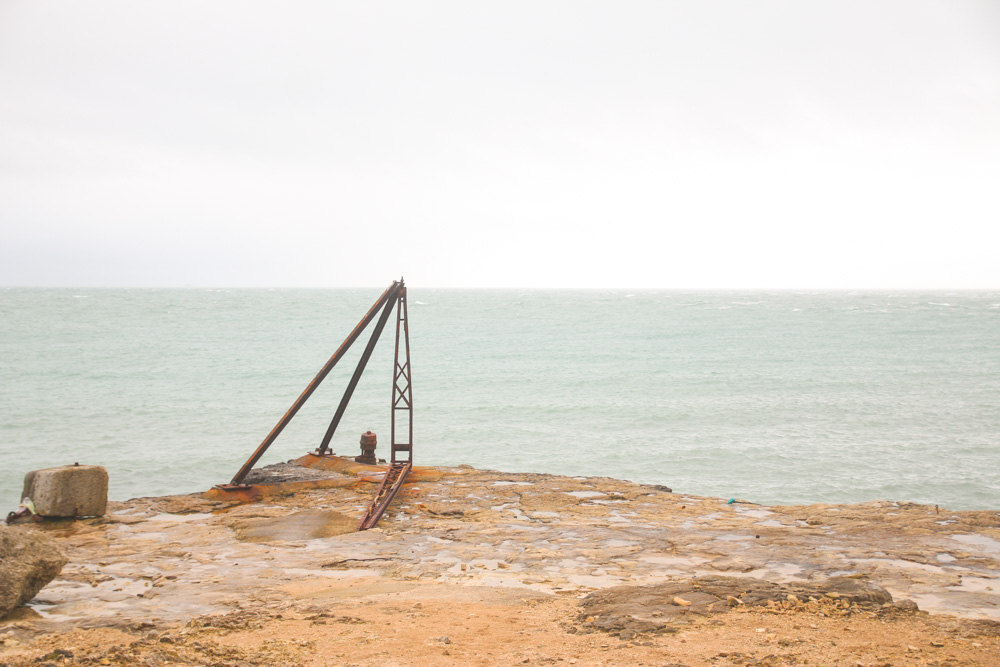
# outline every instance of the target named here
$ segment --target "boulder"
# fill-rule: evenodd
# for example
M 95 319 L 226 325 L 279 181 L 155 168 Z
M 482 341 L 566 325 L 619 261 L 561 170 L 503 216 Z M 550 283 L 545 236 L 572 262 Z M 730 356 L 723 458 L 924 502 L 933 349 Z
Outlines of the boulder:
M 0 526 L 0 619 L 5 617 L 18 606 L 30 600 L 47 584 L 58 575 L 67 560 L 63 552 L 53 539 L 31 526 Z
M 25 477 L 22 498 L 31 498 L 38 515 L 48 517 L 100 516 L 106 513 L 108 490 L 108 474 L 103 466 L 78 465 L 64 466 L 28 472 Z

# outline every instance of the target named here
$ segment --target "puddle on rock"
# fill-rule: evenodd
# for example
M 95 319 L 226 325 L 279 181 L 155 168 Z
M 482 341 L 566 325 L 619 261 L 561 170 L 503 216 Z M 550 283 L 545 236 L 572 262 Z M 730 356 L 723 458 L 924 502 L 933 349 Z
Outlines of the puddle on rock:
M 244 542 L 262 543 L 267 542 L 312 540 L 356 532 L 357 528 L 357 521 L 338 512 L 318 510 L 307 510 L 293 513 L 283 517 L 238 519 L 232 522 L 230 527 L 236 534 L 237 539 Z
M 583 490 L 579 491 L 563 492 L 566 494 L 578 498 L 593 498 L 600 497 L 608 495 L 598 491 L 590 491 Z
M 991 538 L 984 535 L 972 534 L 961 534 L 957 535 L 952 535 L 950 539 L 966 544 L 975 545 L 981 547 L 987 553 L 1000 554 L 1000 541 Z
M 617 547 L 630 547 L 635 546 L 636 543 L 634 541 L 630 541 L 618 539 L 610 539 L 605 542 L 605 546 L 614 548 Z
M 960 585 L 948 587 L 948 591 L 978 592 L 976 593 L 991 593 L 1000 590 L 1000 581 L 990 578 L 966 575 L 961 580 Z
M 733 509 L 737 514 L 753 518 L 758 518 L 763 519 L 774 513 L 772 511 L 764 509 L 746 509 L 737 507 Z
M 681 568 L 691 568 L 697 565 L 709 562 L 707 558 L 696 556 L 681 557 L 677 556 L 642 556 L 638 560 L 652 564 L 657 565 L 673 566 Z
M 974 593 L 957 592 L 946 595 L 942 595 L 927 593 L 922 594 L 910 592 L 903 593 L 887 588 L 897 602 L 902 599 L 910 599 L 917 603 L 921 611 L 933 614 L 945 614 L 967 618 L 988 618 L 1000 621 L 1000 608 L 992 607 L 984 605 L 982 596 Z
M 906 570 L 917 570 L 937 574 L 945 574 L 948 572 L 943 567 L 901 559 L 861 558 L 863 559 L 848 559 L 850 562 L 864 564 L 877 567 L 893 567 Z
M 147 518 L 146 520 L 151 521 L 187 522 L 191 521 L 195 521 L 212 517 L 212 514 L 204 513 L 178 514 L 161 513 Z

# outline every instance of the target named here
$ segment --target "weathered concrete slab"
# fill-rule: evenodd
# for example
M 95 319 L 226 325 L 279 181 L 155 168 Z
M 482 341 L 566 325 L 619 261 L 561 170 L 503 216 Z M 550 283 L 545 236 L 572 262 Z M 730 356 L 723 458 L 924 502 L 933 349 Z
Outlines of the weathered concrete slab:
M 32 499 L 36 511 L 40 516 L 53 517 L 103 516 L 106 512 L 108 499 L 108 475 L 104 467 L 89 465 L 72 465 L 33 471 L 26 473 L 22 496 Z

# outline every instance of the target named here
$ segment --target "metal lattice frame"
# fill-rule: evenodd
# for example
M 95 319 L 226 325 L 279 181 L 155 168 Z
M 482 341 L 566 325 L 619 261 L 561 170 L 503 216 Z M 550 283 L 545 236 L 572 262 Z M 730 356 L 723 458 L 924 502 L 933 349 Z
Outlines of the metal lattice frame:
M 406 452 L 406 461 L 412 462 L 413 427 L 412 414 L 412 399 L 409 343 L 406 292 L 405 286 L 399 292 L 397 299 L 397 318 L 395 342 L 394 369 L 391 417 L 391 442 L 392 456 L 391 461 L 395 463 L 403 459 L 397 455 Z M 397 413 L 405 412 L 406 428 L 406 436 L 405 441 L 397 437 Z M 400 341 L 401 333 L 403 340 L 404 360 L 400 364 Z
M 412 396 L 406 289 L 402 279 L 395 282 L 383 293 L 358 324 L 234 477 L 230 484 L 216 487 L 228 491 L 246 487 L 242 483 L 248 473 L 363 331 L 378 316 L 378 321 L 320 445 L 313 454 L 320 456 L 328 454 L 329 445 L 378 340 L 395 306 L 397 312 L 391 410 L 391 463 L 359 525 L 359 530 L 365 530 L 376 525 L 398 492 L 412 468 L 413 441 Z M 406 426 L 397 430 L 397 421 L 405 418 Z
M 236 474 L 228 485 L 217 485 L 222 490 L 240 488 L 245 477 L 344 355 L 364 330 L 382 310 L 379 321 L 365 350 L 317 453 L 325 453 L 350 398 L 394 305 L 398 305 L 404 312 L 402 320 L 405 329 L 405 287 L 402 279 L 392 283 L 382 294 L 335 352 Z M 409 353 L 408 332 L 405 332 L 406 346 L 407 407 L 409 405 Z M 409 441 L 406 446 L 412 459 L 412 421 Z M 397 313 L 397 362 L 398 366 L 399 330 L 400 317 Z M 395 410 L 393 410 L 393 425 L 395 422 Z M 392 455 L 395 461 L 395 445 Z M 394 397 L 396 381 L 394 376 Z

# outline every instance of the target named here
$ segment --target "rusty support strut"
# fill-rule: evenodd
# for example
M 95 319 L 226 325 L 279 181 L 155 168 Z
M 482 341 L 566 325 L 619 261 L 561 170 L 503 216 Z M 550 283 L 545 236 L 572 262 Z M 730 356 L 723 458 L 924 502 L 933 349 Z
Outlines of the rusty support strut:
M 412 399 L 408 326 L 406 291 L 405 285 L 398 292 L 397 318 L 395 344 L 391 420 L 391 461 L 394 463 L 402 459 L 396 455 L 406 452 L 406 460 L 412 462 L 413 425 L 412 418 Z M 402 441 L 402 434 L 397 439 L 397 413 L 405 413 L 406 427 L 406 438 Z M 400 364 L 400 338 L 402 332 L 404 359 Z
M 394 300 L 387 300 L 382 312 L 363 353 L 345 391 L 340 403 L 322 440 L 320 447 L 316 450 L 316 454 L 323 455 L 329 451 L 329 444 L 341 420 L 356 387 L 395 304 Z M 406 288 L 400 288 L 397 292 L 401 291 Z
M 218 485 L 222 489 L 239 487 L 249 472 L 295 415 L 345 354 L 382 307 L 395 301 L 403 285 L 402 280 L 393 282 L 382 294 L 331 357 L 313 379 L 233 478 L 229 485 Z

